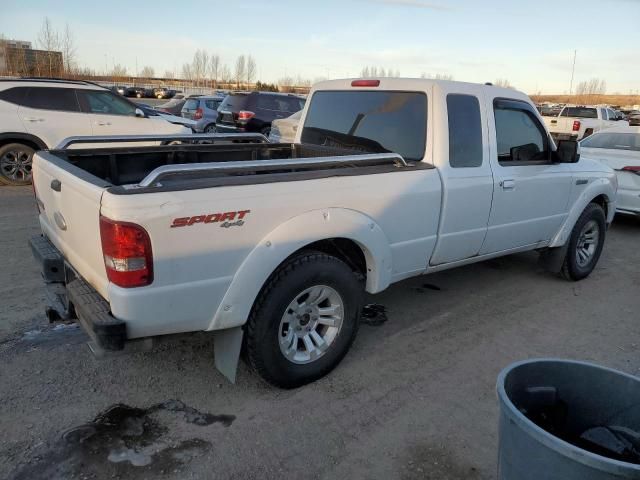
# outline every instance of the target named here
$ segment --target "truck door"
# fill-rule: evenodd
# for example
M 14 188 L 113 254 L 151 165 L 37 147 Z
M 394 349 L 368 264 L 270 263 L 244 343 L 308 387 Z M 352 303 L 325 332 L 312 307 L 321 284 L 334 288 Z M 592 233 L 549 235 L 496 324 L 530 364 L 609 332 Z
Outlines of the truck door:
M 491 159 L 494 176 L 494 196 L 486 239 L 480 253 L 484 254 L 502 251 L 549 241 L 558 230 L 568 214 L 568 204 L 572 180 L 571 164 L 555 164 L 551 162 L 551 142 L 534 108 L 526 101 L 500 98 L 487 100 L 487 109 L 491 118 L 489 125 L 491 138 Z
M 494 185 L 489 157 L 488 132 L 484 99 L 477 96 L 477 88 L 470 88 L 464 85 L 438 85 L 445 93 L 436 97 L 443 99 L 442 108 L 436 108 L 434 114 L 437 118 L 438 125 L 446 126 L 447 130 L 434 138 L 434 158 L 439 159 L 438 166 L 443 183 L 442 205 L 438 240 L 430 262 L 432 266 L 469 258 L 478 254 L 485 239 L 490 212 Z

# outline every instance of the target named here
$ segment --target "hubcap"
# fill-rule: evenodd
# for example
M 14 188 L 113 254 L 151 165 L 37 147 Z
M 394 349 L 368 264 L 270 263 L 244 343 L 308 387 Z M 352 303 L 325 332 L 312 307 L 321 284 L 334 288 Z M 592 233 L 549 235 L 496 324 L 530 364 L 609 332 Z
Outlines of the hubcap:
M 576 247 L 576 257 L 578 265 L 581 267 L 587 266 L 594 256 L 599 240 L 599 225 L 595 220 L 591 220 L 583 226 Z
M 5 153 L 0 159 L 0 169 L 3 176 L 13 181 L 29 181 L 31 177 L 32 158 L 30 152 L 19 150 L 12 150 Z
M 311 363 L 324 355 L 335 340 L 342 327 L 344 311 L 344 305 L 341 297 L 335 289 L 325 285 L 317 285 L 304 290 L 295 297 L 286 309 L 280 323 L 278 332 L 280 349 L 283 355 L 290 361 L 297 364 Z

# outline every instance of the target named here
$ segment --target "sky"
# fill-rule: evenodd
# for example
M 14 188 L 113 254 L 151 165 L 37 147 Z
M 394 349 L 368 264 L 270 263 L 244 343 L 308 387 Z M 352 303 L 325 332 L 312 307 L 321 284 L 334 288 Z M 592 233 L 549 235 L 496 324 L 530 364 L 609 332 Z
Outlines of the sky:
M 180 72 L 183 64 L 190 61 L 198 48 L 217 53 L 232 71 L 238 54 L 251 54 L 256 60 L 259 80 L 273 82 L 285 76 L 313 79 L 357 77 L 365 66 L 375 66 L 400 72 L 403 77 L 443 74 L 452 76 L 456 80 L 485 83 L 503 79 L 526 93 L 567 93 L 570 87 L 573 56 L 577 50 L 573 87 L 582 81 L 598 77 L 607 81 L 607 93 L 640 93 L 640 0 L 471 1 L 467 0 L 328 0 L 308 2 L 304 0 L 184 1 L 107 1 L 67 0 L 60 2 L 33 0 L 0 0 L 0 33 L 9 38 L 35 42 L 45 16 L 61 32 L 67 23 L 75 37 L 78 63 L 102 73 L 121 63 L 131 75 L 148 65 L 160 76 L 166 71 Z

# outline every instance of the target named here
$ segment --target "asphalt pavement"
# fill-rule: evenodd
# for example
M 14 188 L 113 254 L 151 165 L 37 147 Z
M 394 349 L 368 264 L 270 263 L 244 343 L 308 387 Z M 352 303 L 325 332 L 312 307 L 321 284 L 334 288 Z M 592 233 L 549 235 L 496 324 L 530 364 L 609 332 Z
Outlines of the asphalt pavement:
M 27 245 L 28 238 L 39 231 L 31 188 L 0 187 L 0 240 L 5 256 L 0 275 L 0 478 L 23 479 L 109 478 L 224 479 L 314 478 L 325 479 L 488 479 L 496 477 L 498 409 L 494 383 L 500 370 L 513 361 L 536 357 L 559 357 L 592 361 L 636 375 L 640 374 L 640 241 L 640 219 L 618 217 L 608 233 L 603 255 L 594 273 L 582 282 L 570 283 L 542 271 L 535 253 L 520 254 L 404 281 L 367 300 L 385 307 L 388 320 L 378 325 L 363 325 L 350 353 L 333 373 L 313 384 L 286 392 L 265 384 L 243 363 L 235 385 L 230 384 L 213 367 L 213 338 L 204 332 L 162 342 L 150 352 L 96 359 L 89 353 L 84 335 L 76 325 L 50 326 L 44 316 L 44 292 L 40 275 Z

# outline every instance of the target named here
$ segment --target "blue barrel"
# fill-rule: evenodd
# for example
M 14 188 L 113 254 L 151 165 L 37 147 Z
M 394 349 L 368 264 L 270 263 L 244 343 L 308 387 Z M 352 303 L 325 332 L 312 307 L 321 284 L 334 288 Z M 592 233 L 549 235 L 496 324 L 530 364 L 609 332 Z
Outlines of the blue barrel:
M 498 378 L 497 389 L 500 406 L 498 480 L 591 480 L 640 479 L 640 379 L 615 370 L 584 362 L 555 359 L 536 359 L 514 363 L 502 371 Z

